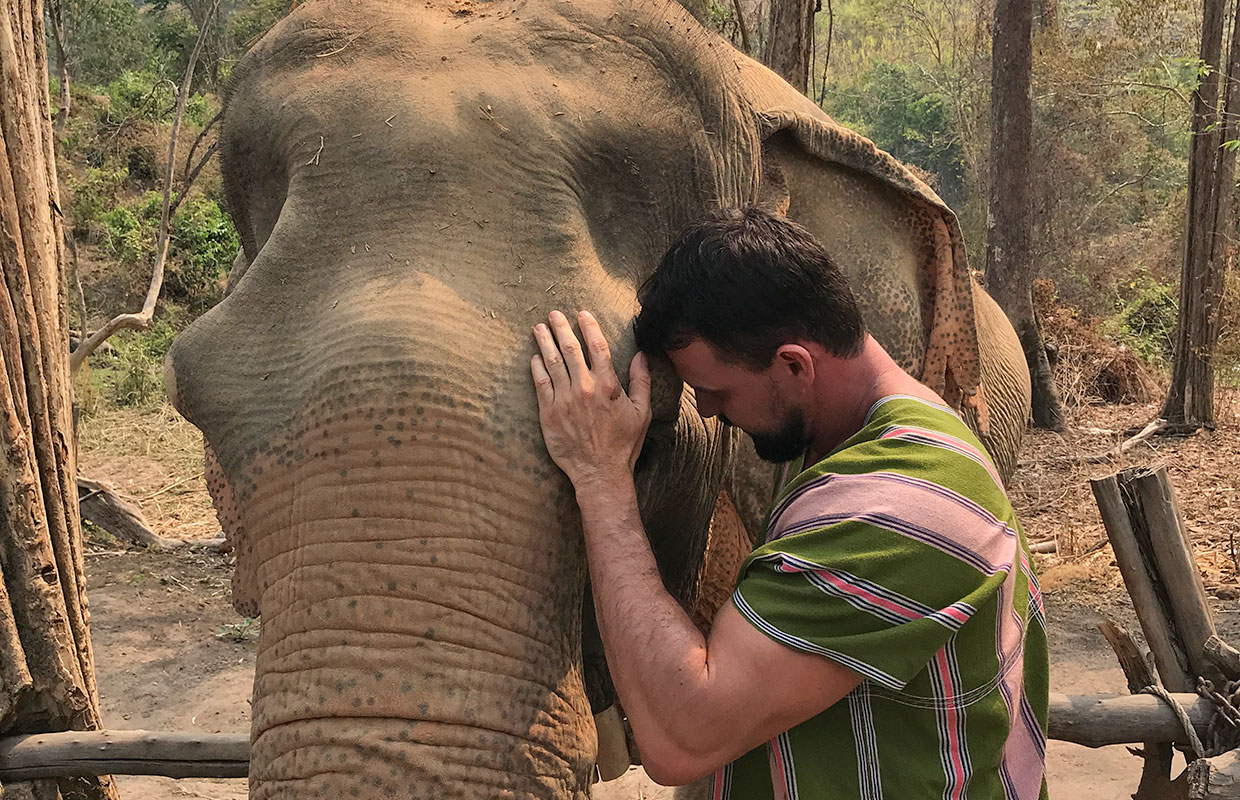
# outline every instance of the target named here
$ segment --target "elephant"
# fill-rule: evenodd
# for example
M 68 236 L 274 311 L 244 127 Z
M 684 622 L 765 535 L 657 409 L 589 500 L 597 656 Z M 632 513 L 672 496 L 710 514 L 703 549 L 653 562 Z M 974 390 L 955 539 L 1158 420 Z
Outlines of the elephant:
M 783 212 L 817 234 L 856 285 L 870 329 L 901 364 L 964 410 L 1009 473 L 1028 411 L 1028 373 L 1011 325 L 969 275 L 957 220 L 935 193 L 893 158 L 834 121 L 789 85 L 700 25 L 671 0 L 425 0 L 309 0 L 270 30 L 234 68 L 218 145 L 223 192 L 242 244 L 222 300 L 177 337 L 165 365 L 170 400 L 205 436 L 209 492 L 235 552 L 234 605 L 263 619 L 252 702 L 251 797 L 576 798 L 588 796 L 597 748 L 592 714 L 613 700 L 592 618 L 580 525 L 571 487 L 544 451 L 530 374 L 531 327 L 553 309 L 592 309 L 612 344 L 616 365 L 630 363 L 638 290 L 680 227 L 714 207 L 760 203 Z M 669 593 L 693 608 L 701 572 L 726 575 L 736 558 L 703 558 L 710 531 L 756 535 L 775 479 L 737 430 L 697 413 L 692 392 L 657 364 L 653 421 L 635 472 L 642 514 Z

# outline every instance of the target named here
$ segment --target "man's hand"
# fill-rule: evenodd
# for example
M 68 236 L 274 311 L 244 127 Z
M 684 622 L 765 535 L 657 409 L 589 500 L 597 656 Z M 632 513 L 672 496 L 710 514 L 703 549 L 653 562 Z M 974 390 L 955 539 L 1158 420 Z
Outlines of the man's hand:
M 566 317 L 557 310 L 549 315 L 549 325 L 535 325 L 534 334 L 540 353 L 532 357 L 531 370 L 536 390 L 544 439 L 550 455 L 578 490 L 599 483 L 609 483 L 631 475 L 650 421 L 650 378 L 644 354 L 636 354 L 630 368 L 631 397 L 624 392 L 612 365 L 609 346 L 596 320 L 588 311 L 579 312 L 578 323 L 589 354 L 589 363 Z

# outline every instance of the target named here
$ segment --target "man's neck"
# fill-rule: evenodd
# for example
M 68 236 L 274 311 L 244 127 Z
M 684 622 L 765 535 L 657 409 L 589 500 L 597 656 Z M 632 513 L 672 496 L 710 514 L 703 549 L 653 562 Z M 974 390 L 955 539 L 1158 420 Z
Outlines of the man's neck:
M 831 358 L 818 373 L 815 386 L 817 399 L 809 417 L 811 440 L 807 465 L 815 463 L 865 426 L 867 413 L 879 399 L 896 394 L 906 394 L 942 404 L 941 398 L 898 366 L 881 346 L 868 334 L 861 352 L 852 358 Z

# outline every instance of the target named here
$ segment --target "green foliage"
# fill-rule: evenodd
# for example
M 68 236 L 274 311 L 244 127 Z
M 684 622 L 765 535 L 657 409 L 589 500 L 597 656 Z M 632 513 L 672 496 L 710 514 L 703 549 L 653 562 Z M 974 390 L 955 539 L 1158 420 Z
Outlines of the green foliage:
M 908 65 L 878 61 L 847 86 L 838 83 L 828 84 L 823 107 L 842 123 L 869 137 L 880 147 L 903 161 L 915 165 L 937 177 L 937 189 L 949 204 L 961 202 L 964 198 L 965 163 L 961 144 L 954 130 L 952 117 L 945 97 L 933 89 L 919 72 Z
M 76 178 L 70 173 L 65 175 L 65 182 L 71 197 L 69 205 L 75 232 L 84 233 L 88 230 L 90 222 L 102 220 L 107 213 L 116 207 L 128 175 L 127 169 L 123 165 L 109 164 L 102 167 L 91 167 L 86 169 L 84 177 L 80 179 Z
M 289 12 L 292 4 L 287 0 L 255 0 L 247 6 L 239 9 L 228 17 L 227 24 L 230 37 L 240 48 L 244 49 L 250 46 L 281 18 Z
M 87 2 L 66 3 L 65 14 L 69 75 L 79 86 L 88 84 L 103 85 L 125 70 L 139 70 L 148 66 L 153 42 L 148 18 L 132 0 L 91 0 Z M 47 25 L 49 38 L 52 26 Z M 48 52 L 55 52 L 49 45 Z
M 129 120 L 163 121 L 170 118 L 175 102 L 176 87 L 171 80 L 160 78 L 151 72 L 126 70 L 107 84 L 104 91 L 110 99 L 106 114 L 114 122 Z
M 83 536 L 88 543 L 113 549 L 118 548 L 123 546 L 121 542 L 109 532 L 87 519 L 82 519 L 81 524 Z
M 106 396 L 114 404 L 120 406 L 148 406 L 161 401 L 164 395 L 162 376 L 163 362 L 173 340 L 175 333 L 167 319 L 156 320 L 152 328 L 143 332 L 123 331 L 118 333 L 109 340 L 115 354 L 111 365 L 101 372 Z
M 239 643 L 258 638 L 262 622 L 257 618 L 247 617 L 236 623 L 228 623 L 221 626 L 220 630 L 216 635 L 217 639 L 233 641 Z
M 219 299 L 222 281 L 230 268 L 239 246 L 239 239 L 231 221 L 215 200 L 199 194 L 191 194 L 179 207 L 171 220 L 169 252 L 165 268 L 164 295 L 170 299 L 201 310 Z M 122 265 L 153 264 L 163 193 L 151 191 L 131 203 L 120 205 L 99 216 L 100 242 L 110 256 Z
M 164 9 L 154 16 L 152 27 L 153 46 L 150 63 L 153 68 L 164 75 L 183 76 L 190 56 L 198 37 L 198 31 L 188 14 L 167 8 L 166 3 Z M 195 85 L 202 85 L 203 81 L 202 71 L 198 71 L 195 77 Z M 178 76 L 177 80 L 178 86 L 181 80 Z
M 119 206 L 102 216 L 103 232 L 100 243 L 124 266 L 135 266 L 140 263 L 149 263 L 153 248 L 151 240 L 151 229 L 129 207 Z
M 1143 275 L 1129 283 L 1129 288 L 1134 291 L 1129 299 L 1120 302 L 1113 316 L 1104 321 L 1103 331 L 1115 340 L 1128 346 L 1147 363 L 1169 365 L 1174 355 L 1174 341 L 1178 312 L 1178 300 L 1175 287 L 1163 284 L 1147 275 Z
M 171 227 L 172 241 L 176 258 L 166 275 L 166 285 L 169 296 L 197 307 L 204 307 L 219 299 L 222 281 L 231 267 L 240 243 L 235 229 L 216 201 L 199 195 L 190 195 L 178 210 Z

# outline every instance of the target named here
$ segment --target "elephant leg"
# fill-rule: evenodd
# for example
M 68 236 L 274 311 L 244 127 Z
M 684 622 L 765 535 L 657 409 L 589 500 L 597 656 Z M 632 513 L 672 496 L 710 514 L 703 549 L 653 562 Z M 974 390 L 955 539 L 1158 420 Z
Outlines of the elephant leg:
M 982 289 L 974 288 L 974 305 L 977 322 L 981 384 L 989 414 L 988 427 L 979 427 L 976 419 L 969 419 L 973 411 L 967 411 L 966 419 L 974 430 L 982 431 L 979 437 L 992 457 L 1001 476 L 1007 482 L 1015 471 L 1019 446 L 1029 418 L 1031 390 L 1030 377 L 1022 346 L 1015 332 L 997 303 Z

